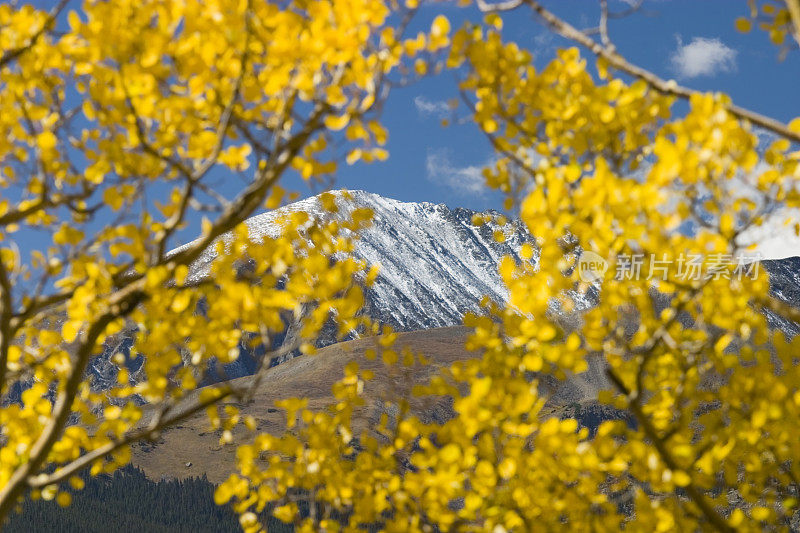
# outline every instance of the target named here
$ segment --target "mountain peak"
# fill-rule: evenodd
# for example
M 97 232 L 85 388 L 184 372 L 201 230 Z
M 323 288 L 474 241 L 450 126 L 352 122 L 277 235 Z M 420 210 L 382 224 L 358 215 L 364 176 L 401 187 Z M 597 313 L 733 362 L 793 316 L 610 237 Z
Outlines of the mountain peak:
M 344 214 L 357 207 L 370 207 L 374 213 L 372 226 L 362 232 L 355 246 L 355 256 L 381 268 L 376 281 L 367 291 L 366 313 L 400 331 L 460 324 L 465 312 L 480 312 L 480 300 L 485 296 L 499 303 L 505 302 L 509 296 L 496 268 L 502 256 L 510 256 L 519 261 L 519 252 L 523 243 L 533 240 L 522 224 L 509 224 L 501 228 L 492 223 L 476 226 L 471 223 L 474 211 L 462 208 L 452 209 L 443 204 L 403 202 L 362 190 L 346 191 L 331 191 L 338 198 L 349 197 L 338 204 Z M 255 216 L 245 221 L 249 229 L 251 239 L 257 240 L 266 235 L 277 235 L 280 230 L 279 217 L 299 211 L 322 215 L 324 211 L 316 195 Z M 216 255 L 216 247 L 209 247 L 190 270 L 190 279 L 199 280 L 208 275 L 210 263 Z M 505 232 L 506 240 L 502 243 L 495 242 L 494 232 L 499 229 Z

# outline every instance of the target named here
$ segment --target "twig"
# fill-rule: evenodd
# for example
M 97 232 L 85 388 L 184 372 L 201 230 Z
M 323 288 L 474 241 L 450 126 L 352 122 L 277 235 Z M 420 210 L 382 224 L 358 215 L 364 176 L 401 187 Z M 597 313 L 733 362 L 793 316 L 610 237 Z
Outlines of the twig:
M 800 45 L 800 0 L 785 0 L 786 5 L 791 19 L 792 34 L 796 42 Z
M 703 93 L 679 85 L 673 80 L 665 80 L 645 69 L 629 62 L 614 49 L 604 46 L 545 8 L 537 0 L 510 0 L 499 3 L 490 3 L 485 0 L 477 0 L 479 8 L 485 12 L 505 11 L 514 9 L 525 3 L 529 5 L 554 32 L 569 40 L 573 41 L 588 49 L 597 56 L 606 60 L 610 66 L 644 81 L 659 92 L 688 100 L 694 95 Z M 800 143 L 800 132 L 794 132 L 781 122 L 750 110 L 733 104 L 728 104 L 723 107 L 730 113 L 740 119 L 749 121 L 753 124 L 770 131 L 793 142 Z M 796 3 L 800 0 L 789 0 Z
M 32 48 L 38 41 L 50 28 L 55 20 L 66 5 L 69 0 L 60 0 L 56 6 L 49 12 L 47 19 L 41 28 L 34 34 L 26 45 L 6 51 L 0 58 L 0 69 L 19 57 L 24 53 Z
M 637 0 L 636 2 L 630 5 L 630 7 L 622 11 L 616 12 L 609 12 L 607 16 L 611 19 L 617 19 L 624 18 L 638 11 L 641 7 L 643 3 L 643 0 Z
M 188 418 L 200 411 L 232 395 L 234 389 L 226 388 L 221 388 L 219 394 L 198 403 L 187 409 L 183 410 L 178 414 L 166 418 L 158 417 L 146 427 L 130 432 L 120 439 L 108 443 L 87 453 L 66 466 L 49 475 L 39 476 L 33 476 L 28 479 L 28 484 L 32 489 L 60 482 L 97 460 L 111 453 L 120 448 L 137 441 L 146 439 L 165 428 Z
M 609 49 L 613 46 L 610 39 L 608 29 L 608 21 L 609 17 L 608 2 L 607 0 L 600 0 L 601 12 L 600 20 L 599 25 L 599 32 L 603 46 Z

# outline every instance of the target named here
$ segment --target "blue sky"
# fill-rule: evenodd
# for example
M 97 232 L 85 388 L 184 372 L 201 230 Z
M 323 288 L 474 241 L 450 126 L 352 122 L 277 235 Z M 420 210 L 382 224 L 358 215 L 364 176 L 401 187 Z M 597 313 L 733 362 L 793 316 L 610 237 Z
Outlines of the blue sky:
M 625 19 L 609 21 L 611 36 L 621 53 L 630 60 L 668 79 L 673 78 L 683 85 L 703 91 L 721 91 L 730 94 L 736 103 L 784 121 L 800 116 L 800 78 L 800 52 L 791 52 L 783 62 L 778 61 L 778 50 L 759 29 L 744 35 L 734 29 L 734 19 L 749 13 L 745 0 L 645 0 L 641 11 Z M 367 190 L 405 201 L 428 201 L 478 209 L 500 208 L 500 196 L 473 186 L 478 170 L 493 156 L 487 142 L 472 124 L 441 126 L 438 111 L 455 93 L 454 73 L 446 73 L 393 92 L 382 119 L 390 131 L 389 160 L 380 164 L 341 166 L 336 185 Z M 544 65 L 552 58 L 555 50 L 569 43 L 550 34 L 524 7 L 504 16 L 504 36 L 533 51 L 538 65 Z M 562 0 L 545 2 L 546 6 L 580 28 L 595 26 L 599 11 L 597 0 Z M 480 16 L 476 10 L 447 7 L 434 3 L 422 8 L 418 22 L 423 27 L 437 13 L 444 11 L 456 28 L 467 18 L 475 20 Z M 611 0 L 611 8 L 625 9 L 625 2 Z
M 610 21 L 611 38 L 625 57 L 667 79 L 672 78 L 694 89 L 729 93 L 736 103 L 786 122 L 800 115 L 799 82 L 800 52 L 791 52 L 783 62 L 778 61 L 778 50 L 763 32 L 756 30 L 744 36 L 734 29 L 735 18 L 749 13 L 746 0 L 645 0 L 641 10 L 627 18 Z M 380 163 L 347 165 L 342 161 L 334 186 L 368 191 L 404 201 L 427 201 L 482 210 L 502 207 L 502 196 L 482 186 L 480 170 L 493 156 L 485 139 L 470 122 L 441 127 L 445 102 L 457 95 L 456 73 L 446 71 L 440 75 L 427 77 L 415 84 L 394 90 L 385 108 L 382 120 L 389 130 L 389 160 Z M 525 6 L 504 15 L 504 37 L 533 52 L 538 67 L 545 65 L 554 55 L 557 48 L 572 45 L 547 30 L 534 17 Z M 483 16 L 473 7 L 459 9 L 454 2 L 429 2 L 420 9 L 410 29 L 412 34 L 428 28 L 435 15 L 445 13 L 455 29 L 468 20 L 477 21 Z M 579 28 L 596 26 L 600 3 L 596 0 L 545 0 L 546 6 Z M 240 178 L 218 171 L 214 180 L 226 196 L 232 196 L 242 185 Z M 303 197 L 319 192 L 321 185 L 312 186 L 290 176 L 283 184 Z M 201 221 L 195 220 L 176 236 L 175 245 L 189 240 L 198 233 Z M 624 0 L 609 0 L 613 11 L 628 7 Z M 41 8 L 49 8 L 52 0 L 31 0 Z M 80 0 L 72 0 L 67 10 L 79 8 Z

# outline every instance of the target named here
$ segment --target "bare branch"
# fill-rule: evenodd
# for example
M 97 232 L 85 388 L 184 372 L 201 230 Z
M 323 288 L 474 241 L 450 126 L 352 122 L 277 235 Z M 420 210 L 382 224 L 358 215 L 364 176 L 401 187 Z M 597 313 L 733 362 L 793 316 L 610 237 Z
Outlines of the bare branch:
M 612 47 L 607 47 L 601 44 L 542 6 L 537 0 L 510 0 L 499 3 L 488 3 L 484 0 L 477 0 L 479 8 L 484 12 L 507 11 L 526 3 L 535 11 L 552 31 L 567 39 L 575 42 L 591 51 L 595 55 L 604 59 L 614 68 L 644 81 L 659 92 L 684 99 L 688 99 L 700 92 L 679 85 L 673 80 L 665 80 L 645 69 L 629 62 Z M 753 124 L 794 142 L 800 143 L 800 133 L 792 131 L 783 123 L 774 119 L 734 104 L 724 105 L 728 112 L 740 119 L 749 121 Z M 793 3 L 799 3 L 800 0 L 787 0 Z
M 513 10 L 524 4 L 525 0 L 506 0 L 502 2 L 486 2 L 486 0 L 477 0 L 477 4 L 480 10 L 484 12 L 497 12 Z
M 603 46 L 608 49 L 612 49 L 612 45 L 610 39 L 608 29 L 608 21 L 609 17 L 608 2 L 607 0 L 600 0 L 601 14 L 599 25 L 599 32 Z
M 223 195 L 218 192 L 212 187 L 210 187 L 206 184 L 199 182 L 196 187 L 203 192 L 211 197 L 218 202 L 220 208 L 222 208 L 230 202 Z
M 8 355 L 11 339 L 13 335 L 11 327 L 11 318 L 13 314 L 13 308 L 12 289 L 5 263 L 0 255 L 0 393 L 4 387 L 6 371 L 7 371 Z
M 641 7 L 643 3 L 643 0 L 638 0 L 628 8 L 622 11 L 616 12 L 609 12 L 607 16 L 611 19 L 617 19 L 624 18 L 638 11 Z

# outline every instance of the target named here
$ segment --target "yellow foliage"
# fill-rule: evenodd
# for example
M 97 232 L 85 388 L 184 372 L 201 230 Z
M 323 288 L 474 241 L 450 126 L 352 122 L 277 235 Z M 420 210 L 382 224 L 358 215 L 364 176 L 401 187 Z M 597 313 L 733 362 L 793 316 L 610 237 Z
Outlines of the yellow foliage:
M 323 210 L 336 221 L 294 214 L 281 221 L 279 234 L 252 240 L 243 221 L 262 205 L 277 208 L 287 196 L 279 184 L 286 173 L 297 172 L 307 180 L 331 176 L 344 151 L 359 150 L 366 161 L 386 159 L 387 130 L 377 121 L 389 74 L 400 67 L 407 69 L 430 41 L 424 32 L 406 40 L 389 22 L 398 4 L 371 0 L 317 0 L 282 4 L 228 0 L 89 0 L 52 13 L 17 3 L 0 4 L 0 219 L 0 466 L 0 519 L 30 492 L 68 506 L 70 494 L 57 491 L 61 482 L 80 488 L 75 470 L 84 465 L 94 474 L 112 471 L 130 460 L 130 443 L 174 422 L 177 410 L 207 410 L 210 424 L 222 430 L 222 441 L 230 441 L 239 422 L 255 431 L 254 421 L 215 405 L 224 398 L 246 394 L 225 386 L 206 388 L 196 398 L 186 393 L 200 384 L 212 358 L 227 364 L 256 339 L 267 343 L 285 329 L 287 318 L 297 320 L 302 336 L 297 342 L 311 347 L 324 324 L 334 322 L 341 336 L 369 325 L 357 314 L 364 301 L 362 284 L 369 284 L 378 271 L 349 256 L 358 232 L 370 224 L 371 212 L 362 208 L 349 217 L 336 207 L 344 194 L 324 198 Z M 123 337 L 134 341 L 129 353 L 105 353 L 116 372 L 107 391 L 93 390 L 88 369 L 92 358 L 114 349 Z M 248 170 L 248 185 L 217 190 L 220 172 Z M 439 19 L 433 27 L 432 49 L 446 46 L 449 26 Z M 172 253 L 168 252 L 197 229 L 189 224 L 203 218 L 198 239 Z M 149 413 L 161 413 L 153 428 L 135 397 L 150 402 Z M 134 379 L 125 362 L 140 355 L 145 359 Z M 30 260 L 14 245 L 34 235 Z M 242 527 L 257 527 L 253 513 L 242 513 Z M 350 124 L 362 125 L 357 136 L 338 131 Z M 202 263 L 209 271 L 198 275 L 196 265 L 216 252 L 218 257 Z M 256 265 L 251 271 L 241 267 L 245 259 Z M 234 495 L 244 496 L 238 483 Z
M 797 208 L 798 155 L 789 139 L 779 139 L 760 154 L 750 124 L 733 115 L 726 95 L 692 93 L 684 113 L 658 87 L 617 77 L 608 59 L 598 59 L 595 77 L 577 48 L 562 49 L 543 69 L 534 68 L 532 52 L 502 38 L 503 19 L 496 13 L 454 32 L 447 17 L 436 15 L 428 32 L 407 38 L 393 24 L 417 1 L 321 0 L 278 3 L 231 0 L 88 0 L 54 33 L 47 13 L 28 7 L 0 5 L 0 155 L 2 248 L 0 258 L 0 511 L 4 517 L 25 494 L 70 504 L 59 483 L 82 487 L 74 471 L 110 472 L 130 461 L 130 442 L 150 434 L 144 422 L 167 425 L 176 419 L 174 404 L 205 412 L 226 445 L 243 423 L 251 439 L 237 448 L 237 470 L 214 494 L 217 504 L 232 502 L 244 530 L 257 532 L 263 509 L 303 530 L 370 527 L 393 531 L 514 530 L 542 529 L 663 531 L 737 528 L 754 531 L 790 520 L 800 448 L 795 426 L 800 412 L 800 341 L 769 331 L 764 309 L 791 312 L 769 295 L 766 274 L 735 278 L 742 231 L 762 224 L 762 207 L 776 201 Z M 537 241 L 523 247 L 521 263 L 506 257 L 498 268 L 510 296 L 506 306 L 485 302 L 486 314 L 464 319 L 472 331 L 467 346 L 481 357 L 443 369 L 427 384 L 387 401 L 371 432 L 353 427 L 370 373 L 350 364 L 333 390 L 335 403 L 315 412 L 302 397 L 282 401 L 289 431 L 281 437 L 258 433 L 255 421 L 219 401 L 248 393 L 222 384 L 193 395 L 211 360 L 234 362 L 242 346 L 278 337 L 291 317 L 300 325 L 296 349 L 313 354 L 315 336 L 334 318 L 340 335 L 372 326 L 358 314 L 376 270 L 348 255 L 372 215 L 367 209 L 343 213 L 340 193 L 320 196 L 321 219 L 294 212 L 280 220 L 281 232 L 253 239 L 243 220 L 261 205 L 277 208 L 286 196 L 278 184 L 287 171 L 309 180 L 332 175 L 340 155 L 349 163 L 386 159 L 387 133 L 376 117 L 387 74 L 422 75 L 432 70 L 434 53 L 446 49 L 474 122 L 497 150 L 484 175 L 487 185 L 505 194 Z M 589 430 L 578 423 L 579 412 L 554 414 L 545 385 L 600 367 L 608 388 L 597 395 L 602 408 L 625 415 Z M 114 345 L 122 334 L 134 340 L 130 353 L 109 358 L 118 367 L 117 384 L 99 394 L 85 376 L 91 358 Z M 754 21 L 783 47 L 792 24 L 782 2 L 753 2 L 754 16 L 734 23 L 742 32 Z M 386 371 L 407 371 L 426 360 L 396 345 L 397 335 L 386 328 L 377 340 Z M 216 167 L 253 172 L 251 181 L 231 202 L 216 192 L 208 174 Z M 413 415 L 410 402 L 452 395 L 453 417 L 439 424 Z M 8 242 L 44 230 L 52 234 L 29 262 Z M 580 257 L 590 250 L 609 267 L 590 281 L 581 277 Z M 168 254 L 189 219 L 205 217 L 197 240 Z M 659 270 L 663 262 L 687 269 L 693 256 L 708 275 L 687 279 L 678 269 Z M 132 382 L 124 361 L 144 355 L 139 381 Z M 625 276 L 625 257 L 640 257 L 641 276 Z M 320 513 L 302 518 L 297 499 L 319 504 Z M 80 101 L 74 112 L 64 106 L 68 90 Z M 699 228 L 691 234 L 675 230 L 686 219 Z M 155 418 L 130 398 L 146 399 Z M 730 489 L 742 503 L 737 509 L 727 498 Z M 73 131 L 66 116 L 80 114 Z

